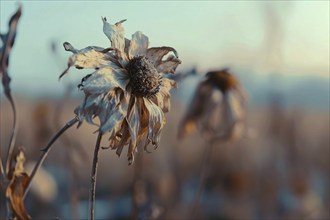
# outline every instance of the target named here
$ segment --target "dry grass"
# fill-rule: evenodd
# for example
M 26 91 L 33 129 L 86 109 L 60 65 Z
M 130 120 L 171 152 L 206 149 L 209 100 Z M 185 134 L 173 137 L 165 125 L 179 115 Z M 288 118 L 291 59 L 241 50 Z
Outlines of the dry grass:
M 324 112 L 284 111 L 282 115 L 272 113 L 267 106 L 251 108 L 249 112 L 249 126 L 256 130 L 254 137 L 244 139 L 237 143 L 215 146 L 205 190 L 198 213 L 199 218 L 219 218 L 240 219 L 263 218 L 295 218 L 318 219 L 329 217 L 328 211 L 329 199 L 329 114 Z M 172 111 L 167 115 L 167 124 L 164 130 L 159 148 L 150 154 L 140 151 L 143 155 L 140 174 L 140 195 L 139 216 L 172 219 L 185 218 L 189 217 L 189 209 L 197 189 L 200 172 L 200 161 L 205 144 L 197 133 L 177 142 L 177 127 L 185 108 L 174 100 Z M 58 140 L 43 167 L 56 182 L 58 195 L 50 201 L 43 201 L 33 190 L 27 198 L 26 207 L 34 218 L 51 218 L 55 216 L 67 219 L 71 217 L 69 202 L 71 197 L 68 176 L 69 171 L 65 154 L 70 153 L 69 157 L 73 162 L 77 175 L 73 181 L 78 201 L 70 205 L 79 205 L 78 217 L 86 217 L 88 194 L 90 166 L 97 134 L 92 134 L 96 127 L 85 124 L 78 130 L 72 127 L 66 135 L 76 144 L 75 148 L 84 153 L 73 151 L 67 151 L 65 142 Z M 134 183 L 135 164 L 128 167 L 126 157 L 119 158 L 110 150 L 104 150 L 100 152 L 96 210 L 96 218 L 130 218 L 132 184 Z M 19 129 L 17 144 L 24 145 L 28 160 L 37 160 L 41 149 L 57 129 L 53 122 L 56 100 L 37 101 L 19 99 L 20 128 Z M 10 108 L 6 102 L 2 102 L 0 107 L 1 115 L 1 150 L 5 152 L 9 134 Z M 79 102 L 71 100 L 64 103 L 59 125 L 63 124 L 73 117 L 72 109 Z M 277 129 L 270 125 L 272 116 L 276 118 Z M 4 205 L 2 200 L 1 209 L 1 220 L 3 217 Z M 107 142 L 105 137 L 102 142 L 106 146 Z M 48 184 L 41 181 L 34 184 Z M 103 206 L 111 208 L 103 210 Z M 40 212 L 41 203 L 43 208 Z

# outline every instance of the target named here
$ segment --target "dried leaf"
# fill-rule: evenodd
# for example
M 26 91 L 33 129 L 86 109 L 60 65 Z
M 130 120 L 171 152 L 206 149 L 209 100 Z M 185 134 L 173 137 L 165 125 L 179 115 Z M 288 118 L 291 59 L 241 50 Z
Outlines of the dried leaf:
M 15 166 L 13 167 L 11 172 L 12 174 L 9 185 L 8 186 L 6 190 L 6 196 L 9 202 L 9 204 L 10 208 L 13 213 L 14 217 L 19 218 L 17 219 L 27 220 L 31 219 L 27 212 L 26 213 L 24 202 L 24 195 L 30 180 L 29 176 L 24 172 L 25 155 L 22 149 L 19 149 L 16 155 L 15 160 Z
M 27 213 L 25 209 L 24 202 L 24 194 L 29 181 L 29 177 L 26 173 L 23 173 L 19 174 L 14 174 L 13 178 L 7 188 L 6 192 L 6 196 L 9 201 L 10 207 L 15 217 L 19 218 L 17 219 L 27 220 L 31 219 L 29 215 Z
M 16 12 L 11 18 L 9 22 L 9 28 L 8 33 L 5 34 L 1 34 L 2 48 L 1 46 L 0 53 L 0 64 L 1 62 L 0 69 L 0 74 L 2 77 L 2 83 L 4 87 L 4 91 L 6 96 L 11 100 L 10 86 L 10 82 L 11 78 L 9 77 L 8 70 L 9 61 L 10 53 L 15 41 L 17 24 L 21 15 L 21 7 L 20 5 Z

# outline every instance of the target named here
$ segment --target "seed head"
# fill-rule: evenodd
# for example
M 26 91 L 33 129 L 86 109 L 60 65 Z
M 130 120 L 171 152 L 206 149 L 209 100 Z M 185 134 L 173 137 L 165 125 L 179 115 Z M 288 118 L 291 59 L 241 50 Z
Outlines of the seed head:
M 160 88 L 160 82 L 161 84 L 160 76 L 158 72 L 154 66 L 146 57 L 142 56 L 138 56 L 131 59 L 128 65 L 128 70 L 130 78 L 129 86 L 131 87 L 132 92 L 135 96 L 150 97 L 154 96 L 159 90 Z

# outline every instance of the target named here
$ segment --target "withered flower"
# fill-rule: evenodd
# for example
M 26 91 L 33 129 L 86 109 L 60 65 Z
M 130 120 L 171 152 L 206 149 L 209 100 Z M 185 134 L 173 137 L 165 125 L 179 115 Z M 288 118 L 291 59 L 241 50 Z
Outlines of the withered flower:
M 117 149 L 116 153 L 120 155 L 123 147 L 129 143 L 128 156 L 129 164 L 133 161 L 135 149 L 140 145 L 145 147 L 151 142 L 156 147 L 160 138 L 160 134 L 165 122 L 164 113 L 169 111 L 170 107 L 170 89 L 176 86 L 176 82 L 165 77 L 169 73 L 174 73 L 177 67 L 181 62 L 178 58 L 176 50 L 170 47 L 156 47 L 148 48 L 149 42 L 148 37 L 138 31 L 132 35 L 132 39 L 129 40 L 124 37 L 124 30 L 122 23 L 127 20 L 122 20 L 112 25 L 107 22 L 106 18 L 102 18 L 103 22 L 103 32 L 110 40 L 111 44 L 111 48 L 103 48 L 92 46 L 79 50 L 75 49 L 70 43 L 64 42 L 64 49 L 73 53 L 68 62 L 68 68 L 62 73 L 61 77 L 66 73 L 71 66 L 81 69 L 89 68 L 97 70 L 96 71 L 84 77 L 78 87 L 85 93 L 85 99 L 83 103 L 74 110 L 81 124 L 84 120 L 92 124 L 97 124 L 94 119 L 98 117 L 100 122 L 98 131 L 102 133 L 109 132 L 109 147 L 113 149 Z
M 200 132 L 207 138 L 213 138 L 227 140 L 234 138 L 241 134 L 244 128 L 244 124 L 246 101 L 246 96 L 237 79 L 226 69 L 224 69 L 217 71 L 211 71 L 206 74 L 206 79 L 199 84 L 188 109 L 179 127 L 179 139 L 197 129 L 198 126 Z
M 24 170 L 25 156 L 23 151 L 20 147 L 17 152 L 15 156 L 11 160 L 11 164 L 12 166 L 9 173 L 7 177 L 10 182 L 6 190 L 6 196 L 8 200 L 10 210 L 13 212 L 11 214 L 14 219 L 28 220 L 32 218 L 30 218 L 25 209 L 24 200 L 24 195 L 28 185 L 30 179 L 28 175 Z

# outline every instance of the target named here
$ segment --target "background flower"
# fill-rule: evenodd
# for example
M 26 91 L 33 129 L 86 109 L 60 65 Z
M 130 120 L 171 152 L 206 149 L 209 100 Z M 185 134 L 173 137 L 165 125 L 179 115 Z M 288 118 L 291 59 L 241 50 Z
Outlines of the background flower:
M 246 95 L 239 84 L 238 80 L 226 69 L 208 72 L 206 75 L 206 79 L 199 84 L 191 103 L 181 123 L 179 130 L 179 137 L 183 137 L 185 135 L 193 132 L 198 126 L 200 132 L 208 138 L 214 138 L 226 140 L 241 136 L 244 129 L 244 124 L 246 105 Z

